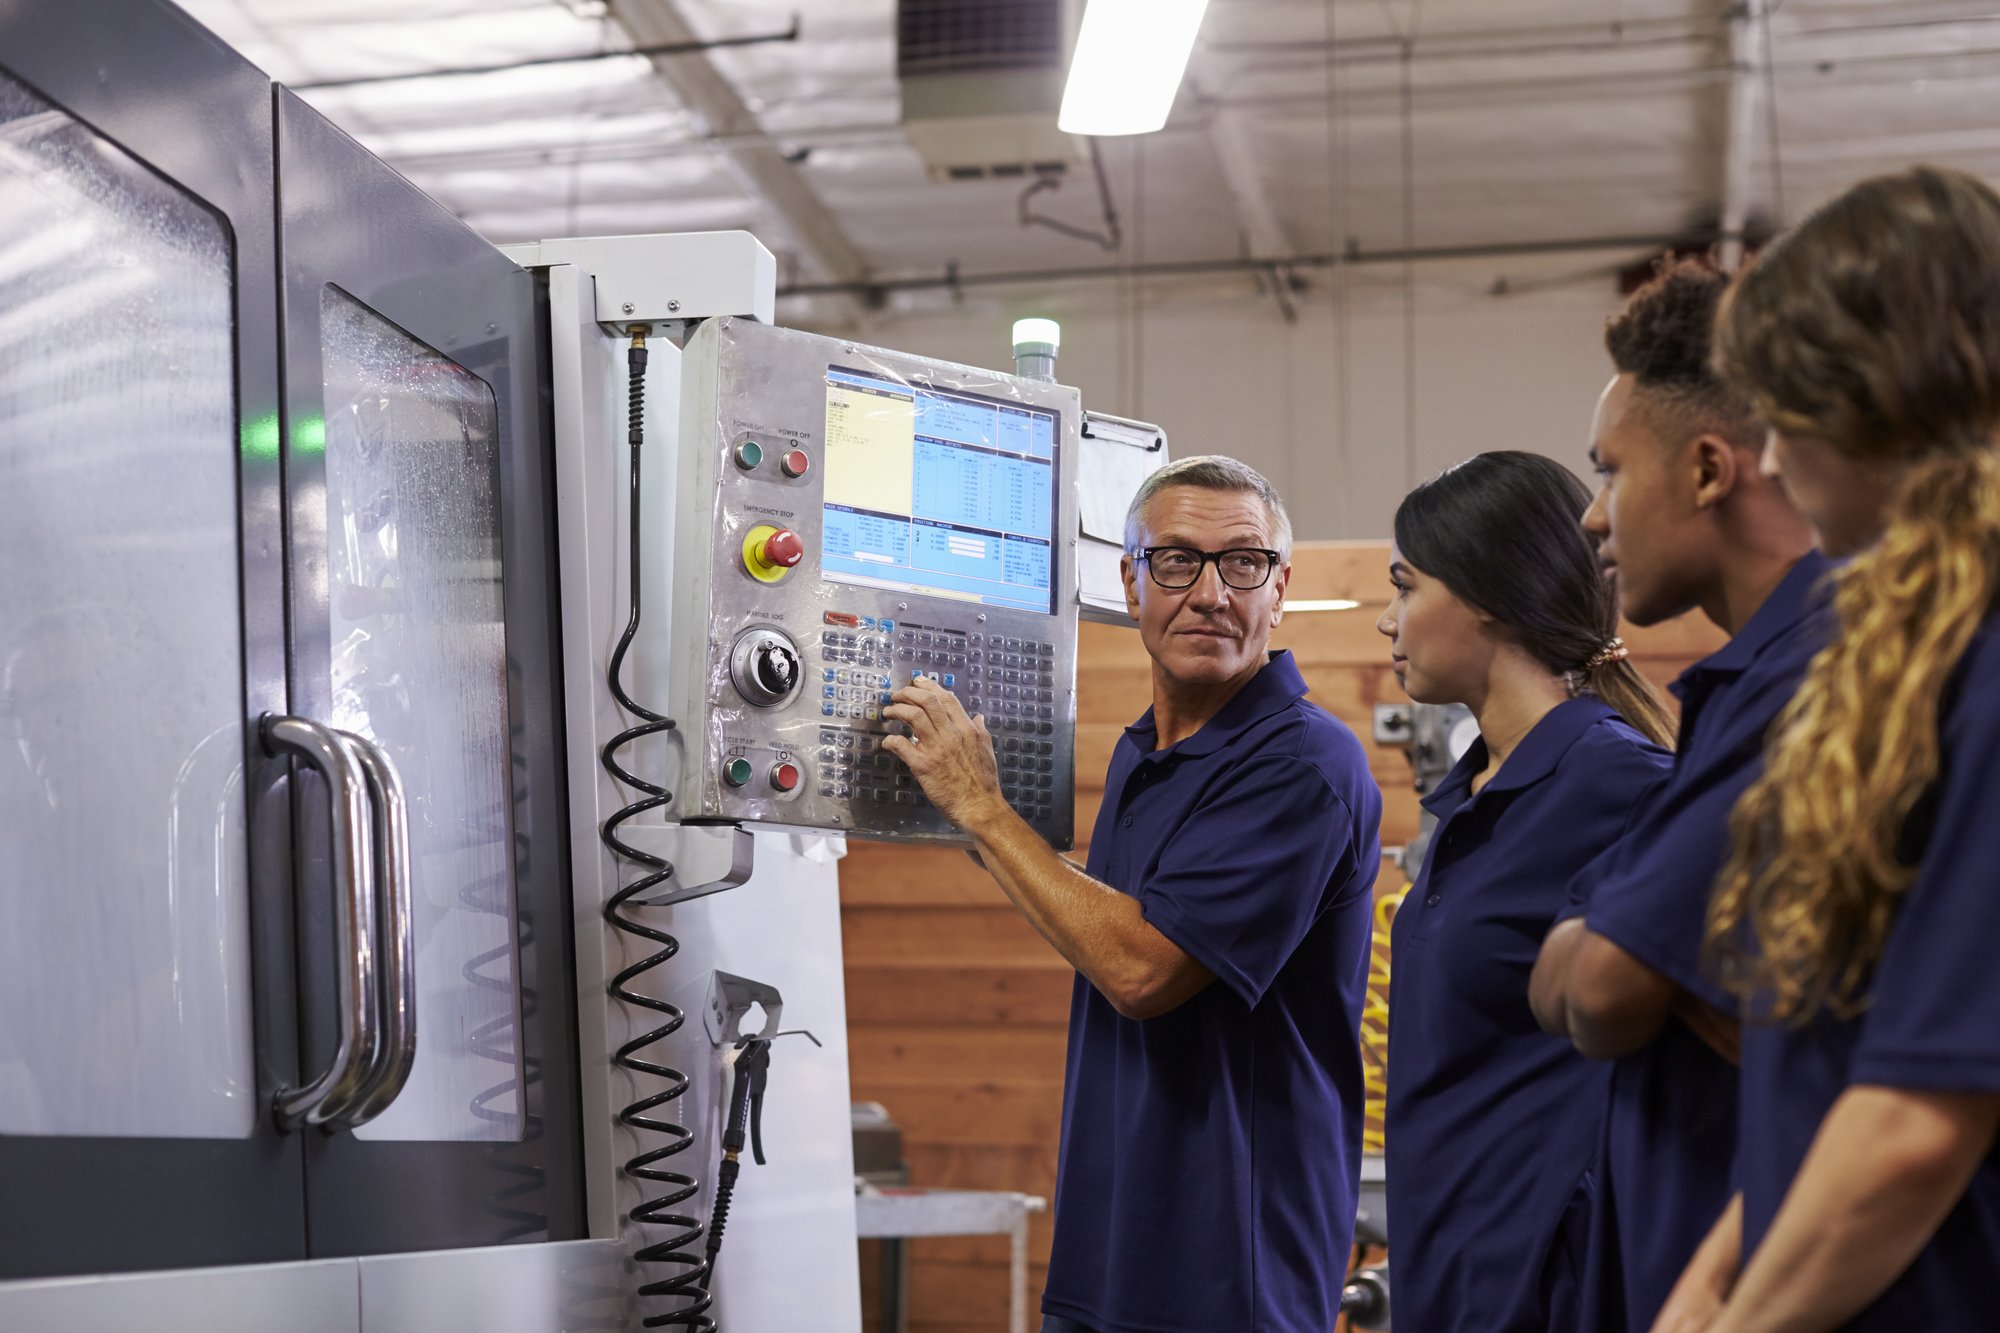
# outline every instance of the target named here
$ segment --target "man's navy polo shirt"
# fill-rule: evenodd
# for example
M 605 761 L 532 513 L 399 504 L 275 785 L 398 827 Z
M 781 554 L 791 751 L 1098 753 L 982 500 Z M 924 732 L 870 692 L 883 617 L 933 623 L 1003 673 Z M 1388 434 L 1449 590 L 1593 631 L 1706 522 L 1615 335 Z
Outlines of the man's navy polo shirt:
M 1567 886 L 1580 869 L 1620 837 L 1636 804 L 1665 777 L 1670 761 L 1598 699 L 1565 700 L 1541 719 L 1476 796 L 1469 785 L 1489 760 L 1484 742 L 1477 742 L 1423 803 L 1439 820 L 1419 877 L 1395 917 L 1392 944 L 1387 1121 L 1387 1220 L 1396 1291 L 1395 1325 L 1422 1333 L 1534 1333 L 1576 1329 L 1593 1205 L 1589 1168 L 1597 1149 L 1608 1069 L 1541 1030 L 1528 1003 L 1529 978 L 1543 940 L 1567 901 Z
M 1829 619 L 1821 582 L 1831 565 L 1815 551 L 1799 561 L 1725 647 L 1685 671 L 1672 688 L 1683 704 L 1672 779 L 1645 807 L 1628 835 L 1571 884 L 1572 914 L 1584 914 L 1589 928 L 1699 998 L 1733 1015 L 1737 1005 L 1702 976 L 1701 956 L 1710 891 L 1729 848 L 1728 820 L 1736 800 L 1762 769 L 1764 738 L 1827 636 Z M 1594 1284 L 1592 1328 L 1648 1330 L 1685 1266 L 1733 1195 L 1738 1071 L 1677 1019 L 1670 1019 L 1654 1042 L 1613 1064 L 1598 1177 L 1602 1280 Z
M 1748 1261 L 1769 1229 L 1827 1111 L 1848 1086 L 1865 1085 L 1946 1093 L 2000 1094 L 2000 968 L 1995 967 L 1995 942 L 2000 936 L 2000 703 L 2000 627 L 1990 615 L 1955 673 L 1942 714 L 1940 780 L 1907 831 L 1906 845 L 1921 858 L 1872 979 L 1869 1008 L 1858 1018 L 1842 1022 L 1823 1012 L 1803 1028 L 1746 1023 L 1744 1028 L 1739 1168 L 1744 1199 L 1743 1253 Z M 2000 1282 L 2000 1145 L 1981 1162 L 1965 1192 L 1908 1270 L 1845 1328 L 1873 1333 L 1992 1328 Z
M 1360 743 L 1344 725 L 1302 698 L 1307 690 L 1289 653 L 1278 653 L 1195 735 L 1159 750 L 1151 710 L 1118 741 L 1090 849 L 1087 873 L 1138 900 L 1147 920 L 1218 979 L 1176 1010 L 1143 1021 L 1124 1018 L 1080 975 L 1074 983 L 1052 1253 L 1042 1309 L 1107 1333 L 1326 1333 L 1336 1319 L 1355 1215 L 1363 1093 L 1358 1041 L 1379 850 L 1380 799 Z

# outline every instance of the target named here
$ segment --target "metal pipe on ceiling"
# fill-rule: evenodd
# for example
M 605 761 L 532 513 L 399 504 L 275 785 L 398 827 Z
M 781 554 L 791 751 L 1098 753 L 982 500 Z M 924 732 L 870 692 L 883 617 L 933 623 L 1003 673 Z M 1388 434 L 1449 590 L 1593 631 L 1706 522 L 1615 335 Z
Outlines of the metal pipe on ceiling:
M 1586 21 L 1480 29 L 1437 29 L 1408 37 L 1393 33 L 1331 39 L 1252 40 L 1203 42 L 1201 49 L 1220 54 L 1278 52 L 1306 55 L 1337 49 L 1347 54 L 1337 58 L 1343 63 L 1394 63 L 1402 59 L 1406 45 L 1418 60 L 1502 57 L 1546 50 L 1603 49 L 1712 40 L 1719 44 L 1727 37 L 1731 14 L 1725 14 L 1720 20 L 1669 15 L 1612 17 Z M 1983 5 L 1910 17 L 1908 0 L 1894 0 L 1886 4 L 1856 6 L 1845 11 L 1842 21 L 1815 25 L 1809 20 L 1784 32 L 1788 38 L 1910 30 L 2000 22 L 2000 17 Z M 1871 10 L 1894 17 L 1876 20 L 1858 18 Z M 1588 45 L 1569 45 L 1570 38 L 1582 38 Z
M 423 79 L 474 76 L 527 68 L 591 62 L 623 57 L 660 57 L 694 54 L 721 49 L 798 41 L 801 30 L 800 18 L 795 15 L 786 31 L 704 40 L 675 42 L 610 50 L 516 60 L 489 65 L 450 67 L 289 84 L 294 91 L 319 91 Z
M 1425 62 L 1459 62 L 1556 54 L 1599 54 L 1659 47 L 1718 45 L 1725 39 L 1725 28 L 1717 26 L 1688 32 L 1546 41 L 1516 45 L 1440 46 L 1435 43 L 1411 43 L 1409 59 Z M 1203 48 L 1225 54 L 1290 55 L 1300 57 L 1315 54 L 1325 57 L 1328 49 L 1312 43 L 1228 44 Z M 1341 52 L 1331 56 L 1330 62 L 1341 66 L 1398 65 L 1406 59 L 1399 46 Z
M 1430 54 L 1433 48 L 1463 45 L 1485 50 L 1511 42 L 1539 43 L 1577 37 L 1657 34 L 1658 30 L 1702 29 L 1719 34 L 1720 28 L 1713 20 L 1663 15 L 1603 19 L 1579 22 L 1528 25 L 1496 29 L 1438 29 L 1406 35 L 1396 32 L 1354 36 L 1268 40 L 1220 40 L 1203 43 L 1203 49 L 1219 52 L 1289 50 L 1320 51 L 1339 49 L 1360 56 L 1375 52 L 1389 59 L 1400 59 L 1407 46 L 1417 55 Z
M 878 301 L 894 293 L 1006 285 L 1043 285 L 1110 280 L 1128 276 L 1140 279 L 1238 274 L 1265 276 L 1284 269 L 1325 268 L 1341 265 L 1377 265 L 1606 251 L 1652 252 L 1711 244 L 1720 237 L 1709 228 L 1667 235 L 1633 235 L 1562 238 L 1456 246 L 1422 246 L 1257 258 L 1238 257 L 965 274 L 952 269 L 936 275 L 873 278 L 857 282 L 799 283 L 778 288 L 779 298 L 830 295 L 852 296 Z
M 1643 90 L 1674 91 L 1730 81 L 1733 65 L 1723 63 L 1692 66 L 1685 69 L 1578 75 L 1573 77 L 1508 80 L 1415 89 L 1416 100 L 1423 105 L 1450 103 L 1479 105 L 1483 99 L 1523 98 L 1548 101 L 1551 95 L 1600 90 L 1623 95 Z M 1801 72 L 1823 75 L 1855 69 L 1927 63 L 1935 65 L 2000 57 L 2000 45 L 1951 51 L 1923 51 L 1838 55 L 1812 55 L 1768 60 L 1767 69 L 1770 73 Z M 1303 89 L 1291 92 L 1246 95 L 1217 99 L 1214 106 L 1270 106 L 1317 104 L 1325 99 L 1321 91 Z M 1401 100 L 1399 86 L 1385 82 L 1377 87 L 1355 90 L 1342 96 L 1345 102 L 1385 102 Z M 1929 71 L 1923 77 L 1934 80 L 1967 76 Z M 1971 77 L 1991 79 L 2000 71 L 1982 69 Z
M 1501 93 L 1538 88 L 1571 89 L 1601 82 L 1635 79 L 1700 79 L 1706 76 L 1727 75 L 1732 66 L 1708 61 L 1676 69 L 1662 69 L 1527 80 L 1500 80 L 1479 84 L 1455 83 L 1444 87 L 1418 88 L 1419 96 Z M 1804 53 L 1770 62 L 1774 70 L 1809 70 L 1823 73 L 1829 68 L 1935 62 L 2000 54 L 2000 47 L 1986 45 L 1947 51 L 1932 49 L 1831 53 L 1794 42 L 1791 47 Z M 1918 32 L 1936 24 L 1914 23 L 1826 27 L 1787 33 L 1787 38 L 1873 35 L 1896 29 Z M 1301 48 L 1292 60 L 1271 60 L 1235 70 L 1237 78 L 1321 67 L 1326 61 Z M 1318 98 L 1318 92 L 1302 92 L 1223 98 L 1223 105 L 1247 105 Z M 1383 98 L 1397 96 L 1393 83 L 1359 91 Z M 1401 60 L 1385 57 L 1360 61 L 1337 61 L 1333 63 L 1397 65 Z M 1434 54 L 1413 57 L 1416 65 L 1462 58 Z M 1518 55 L 1519 51 L 1494 51 L 1495 56 Z M 1607 53 L 1618 48 L 1613 43 L 1603 47 Z M 1971 25 L 1973 20 L 1959 20 L 1960 24 Z M 2000 23 L 2000 14 L 1990 20 Z

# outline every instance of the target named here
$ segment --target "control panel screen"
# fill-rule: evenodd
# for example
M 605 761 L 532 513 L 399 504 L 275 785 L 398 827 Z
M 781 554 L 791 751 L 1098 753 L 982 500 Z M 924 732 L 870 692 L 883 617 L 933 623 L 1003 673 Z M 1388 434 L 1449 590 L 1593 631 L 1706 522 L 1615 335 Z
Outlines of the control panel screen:
M 827 372 L 822 575 L 829 580 L 1055 615 L 1054 534 L 1057 530 L 1058 413 L 986 396 L 914 386 L 864 371 L 830 367 Z

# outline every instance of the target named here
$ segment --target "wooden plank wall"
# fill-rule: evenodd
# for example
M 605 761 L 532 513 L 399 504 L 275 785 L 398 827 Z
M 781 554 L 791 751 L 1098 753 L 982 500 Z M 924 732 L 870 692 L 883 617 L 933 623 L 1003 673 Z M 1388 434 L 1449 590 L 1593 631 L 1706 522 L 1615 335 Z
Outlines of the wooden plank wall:
M 1053 1195 L 1071 969 L 1022 919 L 992 882 L 960 853 L 854 842 L 840 872 L 853 1096 L 883 1103 L 902 1131 L 913 1183 Z M 1297 550 L 1290 598 L 1358 600 L 1357 610 L 1289 615 L 1272 642 L 1295 652 L 1315 701 L 1345 721 L 1368 744 L 1371 766 L 1385 793 L 1384 848 L 1398 848 L 1417 833 L 1418 806 L 1404 752 L 1375 746 L 1370 739 L 1373 704 L 1404 699 L 1374 625 L 1389 595 L 1386 543 L 1314 543 Z M 1102 778 L 1117 736 L 1150 705 L 1150 665 L 1135 631 L 1085 624 L 1079 649 L 1077 829 L 1086 842 L 1101 798 Z M 910 1333 L 988 1333 L 1005 1327 L 1008 1246 L 999 1238 L 917 1240 L 910 1246 Z M 1706 620 L 1696 616 L 1648 631 L 1625 631 L 1636 662 L 1663 684 L 1722 641 Z M 1033 1220 L 1031 1286 L 1038 1300 L 1050 1241 L 1050 1217 Z M 864 1256 L 864 1287 L 873 1321 L 875 1259 L 872 1244 Z M 1400 887 L 1403 873 L 1387 855 L 1378 889 Z

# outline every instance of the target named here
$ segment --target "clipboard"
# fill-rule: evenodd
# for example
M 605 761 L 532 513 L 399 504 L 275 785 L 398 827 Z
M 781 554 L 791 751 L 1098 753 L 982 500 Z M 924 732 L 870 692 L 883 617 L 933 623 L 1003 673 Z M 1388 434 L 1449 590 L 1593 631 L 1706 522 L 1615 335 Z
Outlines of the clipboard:
M 1078 594 L 1081 619 L 1131 626 L 1119 564 L 1123 551 L 1125 517 L 1133 498 L 1147 477 L 1170 461 L 1166 431 L 1156 424 L 1085 411 L 1080 432 L 1081 449 L 1078 472 Z

